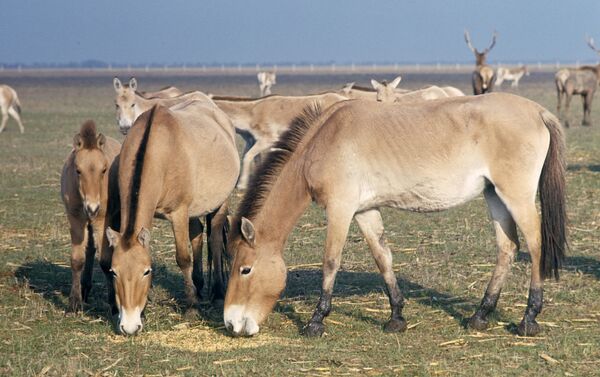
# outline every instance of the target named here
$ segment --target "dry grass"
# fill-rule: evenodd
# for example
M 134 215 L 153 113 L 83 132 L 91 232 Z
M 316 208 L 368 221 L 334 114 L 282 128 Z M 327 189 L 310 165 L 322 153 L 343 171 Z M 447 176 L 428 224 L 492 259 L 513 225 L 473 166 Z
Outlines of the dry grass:
M 336 285 L 333 312 L 326 320 L 326 335 L 320 339 L 304 339 L 298 331 L 311 316 L 320 288 L 320 267 L 326 223 L 322 210 L 312 206 L 302 218 L 289 239 L 285 258 L 290 267 L 287 290 L 257 337 L 234 339 L 223 333 L 220 308 L 203 302 L 200 318 L 187 318 L 183 312 L 182 279 L 175 262 L 173 240 L 168 223 L 156 221 L 152 246 L 156 275 L 142 335 L 130 339 L 114 334 L 105 302 L 105 288 L 101 271 L 95 270 L 94 289 L 84 314 L 64 316 L 70 284 L 68 231 L 58 193 L 59 172 L 73 133 L 85 119 L 93 118 L 104 133 L 119 138 L 114 121 L 111 76 L 69 75 L 64 77 L 40 76 L 6 77 L 2 80 L 16 88 L 23 103 L 26 134 L 20 135 L 12 122 L 0 139 L 0 375 L 345 375 L 565 375 L 594 375 L 600 365 L 600 162 L 600 111 L 597 103 L 591 116 L 598 121 L 593 128 L 575 127 L 567 131 L 570 168 L 568 172 L 568 203 L 571 250 L 561 281 L 546 283 L 544 312 L 538 317 L 545 330 L 538 338 L 520 338 L 512 332 L 526 305 L 530 263 L 525 249 L 520 252 L 487 332 L 467 331 L 462 325 L 479 303 L 495 262 L 493 233 L 483 199 L 443 213 L 425 215 L 383 210 L 387 236 L 394 254 L 394 268 L 407 299 L 405 314 L 410 326 L 405 334 L 384 334 L 380 329 L 390 313 L 381 278 L 358 229 L 352 225 Z M 255 76 L 177 76 L 137 77 L 142 90 L 173 84 L 185 90 L 200 89 L 217 94 L 257 95 Z M 325 90 L 352 81 L 366 85 L 371 75 L 303 76 L 280 76 L 275 90 L 280 93 L 301 94 Z M 551 109 L 556 108 L 551 73 L 533 74 L 522 81 L 519 93 Z M 413 74 L 404 76 L 402 86 L 415 88 L 428 83 L 454 85 L 469 93 L 469 74 Z M 580 106 L 573 103 L 574 120 L 581 121 Z

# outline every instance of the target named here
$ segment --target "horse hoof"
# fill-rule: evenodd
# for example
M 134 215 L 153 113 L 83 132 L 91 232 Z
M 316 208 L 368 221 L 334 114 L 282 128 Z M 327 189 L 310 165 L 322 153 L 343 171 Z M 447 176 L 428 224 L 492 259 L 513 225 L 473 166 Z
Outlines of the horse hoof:
M 382 330 L 386 333 L 397 333 L 404 332 L 407 328 L 407 321 L 402 318 L 400 319 L 392 319 L 385 324 Z
M 308 337 L 320 337 L 323 335 L 324 331 L 325 328 L 323 323 L 315 322 L 309 322 L 304 328 L 303 334 Z
M 535 320 L 531 322 L 527 322 L 523 321 L 518 325 L 517 331 L 518 335 L 523 336 L 534 336 L 538 335 L 541 331 L 541 327 Z
M 474 315 L 470 319 L 468 323 L 468 327 L 479 331 L 482 331 L 488 328 L 488 321 L 478 316 Z

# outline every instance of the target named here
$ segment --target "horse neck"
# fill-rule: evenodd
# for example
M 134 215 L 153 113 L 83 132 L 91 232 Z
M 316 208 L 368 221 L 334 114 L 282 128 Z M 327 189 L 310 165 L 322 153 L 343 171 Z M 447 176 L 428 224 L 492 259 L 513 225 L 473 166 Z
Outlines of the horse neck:
M 283 251 L 283 246 L 296 223 L 311 202 L 311 197 L 307 187 L 307 183 L 299 168 L 299 164 L 289 161 L 277 178 L 266 198 L 260 210 L 252 220 L 261 239 L 281 246 L 280 250 Z

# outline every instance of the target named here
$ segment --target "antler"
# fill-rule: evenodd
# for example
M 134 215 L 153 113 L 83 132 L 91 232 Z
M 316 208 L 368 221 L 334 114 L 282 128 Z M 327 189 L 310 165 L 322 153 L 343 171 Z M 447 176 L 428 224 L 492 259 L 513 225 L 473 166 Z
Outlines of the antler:
M 492 38 L 492 41 L 489 47 L 484 50 L 484 54 L 486 54 L 494 47 L 496 42 L 497 32 L 498 31 L 494 30 Z
M 600 54 L 600 49 L 596 48 L 595 44 L 594 43 L 594 39 L 591 37 L 587 36 L 587 43 L 590 48 L 599 54 Z
M 464 34 L 465 40 L 469 48 L 470 48 L 472 52 L 476 54 L 477 52 L 477 51 L 472 44 L 470 38 L 468 31 L 465 28 Z

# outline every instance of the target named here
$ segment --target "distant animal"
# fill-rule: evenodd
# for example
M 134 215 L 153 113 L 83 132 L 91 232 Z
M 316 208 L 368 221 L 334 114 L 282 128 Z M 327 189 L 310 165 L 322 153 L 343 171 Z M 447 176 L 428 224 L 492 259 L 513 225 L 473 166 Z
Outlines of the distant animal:
M 179 96 L 184 93 L 177 88 L 173 86 L 167 86 L 160 89 L 156 91 L 137 91 L 138 87 L 137 80 L 133 76 L 127 84 L 122 84 L 118 78 L 113 79 L 115 88 L 124 86 L 138 93 L 142 96 L 147 99 L 158 98 L 171 98 Z
M 380 83 L 372 78 L 371 83 L 376 92 L 376 100 L 380 102 L 394 102 L 398 103 L 423 100 L 430 100 L 464 95 L 459 89 L 449 86 L 441 88 L 437 86 L 430 86 L 420 89 L 409 91 L 399 92 L 397 86 L 401 80 L 401 76 L 397 76 L 392 82 L 388 83 L 384 81 Z
M 519 82 L 521 78 L 525 75 L 525 76 L 529 76 L 529 72 L 526 65 L 519 66 L 521 67 L 511 69 L 502 67 L 498 67 L 496 73 L 496 78 L 495 85 L 501 86 L 504 80 L 512 81 L 511 87 L 518 87 Z
M 8 119 L 9 114 L 18 124 L 21 133 L 24 133 L 24 127 L 21 120 L 20 116 L 21 112 L 21 106 L 16 91 L 11 87 L 7 85 L 0 85 L 0 109 L 2 113 L 2 120 L 0 126 L 0 134 L 6 126 Z
M 347 84 L 336 92 L 350 99 L 365 99 L 375 101 L 377 100 L 377 90 L 372 87 L 366 87 L 355 85 L 355 82 L 347 83 Z M 409 90 L 404 89 L 395 87 L 394 91 L 399 94 L 409 92 Z M 387 82 L 383 81 L 382 84 Z
M 289 235 L 298 220 L 313 201 L 326 210 L 327 225 L 321 294 L 317 307 L 304 330 L 306 336 L 321 336 L 324 331 L 323 319 L 330 313 L 335 278 L 341 263 L 342 252 L 352 220 L 356 220 L 383 277 L 391 308 L 391 318 L 384 326 L 385 332 L 402 332 L 408 325 L 402 314 L 404 299 L 397 283 L 390 248 L 386 245 L 380 207 L 389 207 L 418 212 L 442 211 L 470 201 L 483 191 L 494 226 L 498 253 L 497 263 L 481 304 L 469 322 L 469 326 L 478 330 L 486 329 L 488 314 L 495 309 L 503 285 L 519 247 L 517 225 L 524 235 L 532 260 L 529 296 L 524 316 L 517 329 L 520 335 L 534 336 L 541 331 L 535 317 L 542 311 L 543 278 L 558 276 L 566 245 L 565 180 L 565 143 L 562 129 L 557 118 L 541 106 L 527 99 L 506 93 L 494 93 L 484 96 L 467 96 L 415 102 L 408 106 L 365 101 L 348 101 L 335 104 L 326 110 L 306 109 L 274 147 L 255 176 L 230 223 L 228 245 L 233 261 L 224 306 L 224 325 L 234 335 L 255 335 L 273 307 L 286 285 L 286 266 L 282 255 Z M 536 193 L 539 189 L 541 206 L 541 220 L 536 208 Z
M 248 99 L 232 97 L 225 99 L 219 99 L 213 98 L 218 107 L 225 112 L 232 122 L 237 132 L 241 134 L 247 143 L 242 160 L 242 169 L 237 186 L 238 190 L 246 190 L 255 157 L 268 150 L 289 127 L 293 119 L 308 105 L 315 102 L 326 108 L 339 101 L 347 100 L 348 98 L 336 93 L 329 92 L 321 94 L 302 96 L 287 96 L 273 95 L 255 99 Z
M 581 95 L 583 104 L 584 111 L 582 125 L 585 126 L 591 126 L 591 109 L 594 95 L 597 87 L 600 82 L 600 64 L 593 66 L 583 66 L 578 68 L 566 69 L 560 69 L 555 75 L 555 83 L 557 91 L 557 112 L 559 117 L 563 118 L 565 126 L 570 127 L 570 118 L 569 113 L 571 100 L 573 95 Z M 593 38 L 589 37 L 587 41 L 589 47 L 600 55 L 600 50 L 596 48 Z M 565 105 L 564 113 L 560 111 L 563 100 Z
M 259 72 L 257 75 L 261 97 L 263 97 L 271 94 L 271 87 L 276 84 L 276 72 Z
M 79 132 L 74 137 L 72 150 L 67 157 L 62 170 L 61 179 L 61 197 L 63 201 L 70 228 L 71 244 L 72 249 L 71 258 L 72 282 L 68 310 L 76 312 L 82 308 L 82 302 L 87 301 L 92 285 L 92 272 L 96 250 L 102 250 L 102 257 L 106 254 L 108 245 L 105 239 L 105 230 L 108 225 L 107 220 L 109 196 L 109 177 L 113 172 L 112 189 L 118 190 L 114 173 L 113 163 L 120 150 L 120 143 L 114 139 L 97 132 L 95 122 L 87 121 L 81 127 Z
M 164 93 L 158 96 L 154 93 L 154 97 L 146 97 L 137 91 L 137 82 L 135 78 L 131 79 L 128 84 L 123 85 L 119 79 L 115 77 L 113 80 L 113 84 L 116 94 L 115 101 L 116 117 L 120 132 L 125 135 L 136 119 L 144 112 L 148 110 L 157 103 L 167 107 L 191 100 L 197 100 L 212 103 L 212 100 L 205 94 L 199 91 L 194 91 L 174 96 L 168 96 Z M 176 92 L 168 88 L 167 92 L 171 95 Z
M 495 79 L 494 70 L 486 63 L 487 55 L 495 45 L 497 34 L 495 30 L 492 36 L 492 40 L 490 46 L 481 52 L 480 52 L 472 45 L 468 31 L 466 29 L 464 35 L 465 40 L 470 50 L 474 53 L 476 61 L 476 67 L 472 74 L 472 81 L 473 91 L 475 95 L 487 93 L 493 91 Z
M 119 315 L 118 328 L 122 334 L 133 335 L 142 330 L 141 314 L 146 304 L 153 274 L 150 251 L 150 234 L 154 217 L 165 218 L 171 222 L 175 239 L 176 261 L 183 274 L 184 285 L 188 310 L 194 311 L 204 284 L 202 262 L 203 225 L 199 218 L 206 217 L 208 238 L 208 262 L 212 286 L 211 294 L 215 300 L 224 297 L 223 244 L 222 230 L 226 214 L 226 202 L 236 183 L 240 167 L 239 158 L 235 142 L 235 131 L 228 117 L 211 102 L 188 101 L 169 108 L 161 105 L 155 105 L 136 120 L 124 141 L 119 159 L 120 215 L 121 232 L 108 228 L 106 233 L 113 250 L 110 270 L 114 281 L 116 304 Z M 191 242 L 192 254 L 187 243 Z

